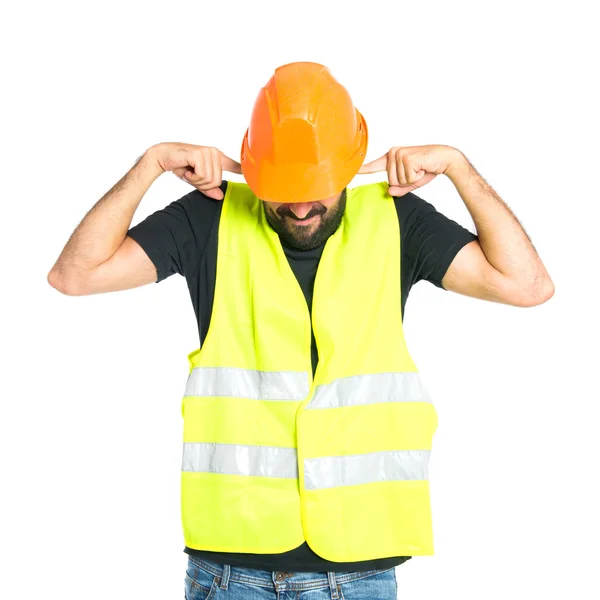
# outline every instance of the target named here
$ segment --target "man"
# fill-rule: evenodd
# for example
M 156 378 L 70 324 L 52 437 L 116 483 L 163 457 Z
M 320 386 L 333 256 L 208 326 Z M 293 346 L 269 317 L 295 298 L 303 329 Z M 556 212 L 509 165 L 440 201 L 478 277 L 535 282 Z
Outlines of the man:
M 404 342 L 402 319 L 410 287 L 423 278 L 444 289 L 482 299 L 525 307 L 541 304 L 553 296 L 553 285 L 532 244 L 514 216 L 458 149 L 441 145 L 394 147 L 379 159 L 365 165 L 368 127 L 347 93 L 324 66 L 313 63 L 294 63 L 280 67 L 259 94 L 242 146 L 241 164 L 212 147 L 163 142 L 148 149 L 124 178 L 97 203 L 74 232 L 49 275 L 50 284 L 67 295 L 81 295 L 120 290 L 160 281 L 177 272 L 186 277 L 198 323 L 200 348 L 189 354 L 190 372 L 183 401 L 184 445 L 182 472 L 182 518 L 188 563 L 185 598 L 204 599 L 222 593 L 231 598 L 320 598 L 396 599 L 395 567 L 412 556 L 433 554 L 427 466 L 437 415 Z M 412 192 L 440 175 L 449 176 L 472 216 L 479 235 L 472 234 Z M 193 185 L 195 190 L 130 228 L 133 214 L 149 186 L 167 170 Z M 346 188 L 355 175 L 386 170 L 388 182 Z M 223 181 L 222 170 L 244 174 L 246 184 Z

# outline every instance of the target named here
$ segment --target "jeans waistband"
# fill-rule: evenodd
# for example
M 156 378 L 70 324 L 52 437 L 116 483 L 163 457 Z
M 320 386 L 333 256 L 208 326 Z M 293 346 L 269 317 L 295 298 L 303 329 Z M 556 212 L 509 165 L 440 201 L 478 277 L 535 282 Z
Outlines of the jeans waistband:
M 273 588 L 300 591 L 330 587 L 332 599 L 340 598 L 339 594 L 338 585 L 354 581 L 391 570 L 389 569 L 374 569 L 362 571 L 338 572 L 294 572 L 272 571 L 233 566 L 214 562 L 188 555 L 189 561 L 199 568 L 219 578 L 219 587 L 226 590 L 230 581 L 234 581 L 266 588 L 272 590 Z

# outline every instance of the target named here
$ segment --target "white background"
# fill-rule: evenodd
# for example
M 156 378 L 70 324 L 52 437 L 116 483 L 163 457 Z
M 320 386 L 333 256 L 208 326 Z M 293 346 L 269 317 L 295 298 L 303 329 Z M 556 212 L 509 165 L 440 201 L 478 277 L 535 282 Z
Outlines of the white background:
M 278 65 L 302 59 L 324 63 L 349 91 L 370 127 L 369 161 L 393 147 L 439 143 L 458 147 L 515 212 L 533 241 L 557 288 L 553 298 L 541 306 L 525 309 L 478 301 L 420 282 L 408 298 L 405 326 L 410 351 L 431 389 L 440 418 L 430 465 L 436 555 L 414 558 L 397 568 L 400 598 L 414 600 L 463 599 L 598 598 L 599 527 L 598 240 L 598 60 L 597 25 L 590 12 L 593 2 L 363 2 L 312 2 L 14 2 L 3 10 L 0 31 L 1 57 L 2 336 L 0 439 L 0 553 L 0 597 L 8 599 L 182 598 L 185 563 L 179 508 L 182 427 L 181 400 L 188 368 L 186 354 L 198 346 L 196 323 L 184 279 L 178 276 L 130 291 L 86 297 L 65 297 L 47 284 L 46 276 L 77 223 L 148 147 L 163 140 L 216 146 L 237 160 L 257 92 Z M 474 232 L 473 222 L 452 183 L 443 176 L 416 193 Z M 150 189 L 134 218 L 134 224 L 192 189 L 171 174 L 164 174 Z M 380 180 L 384 174 L 357 177 L 352 185 Z

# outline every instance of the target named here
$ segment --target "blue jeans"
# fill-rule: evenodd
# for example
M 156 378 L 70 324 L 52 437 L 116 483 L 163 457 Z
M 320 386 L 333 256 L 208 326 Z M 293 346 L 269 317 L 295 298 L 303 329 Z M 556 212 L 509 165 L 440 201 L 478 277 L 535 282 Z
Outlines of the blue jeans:
M 188 563 L 185 579 L 185 600 L 376 600 L 397 600 L 397 587 L 395 568 L 380 570 L 356 571 L 339 573 L 329 572 L 286 572 L 270 571 L 219 564 L 188 555 Z

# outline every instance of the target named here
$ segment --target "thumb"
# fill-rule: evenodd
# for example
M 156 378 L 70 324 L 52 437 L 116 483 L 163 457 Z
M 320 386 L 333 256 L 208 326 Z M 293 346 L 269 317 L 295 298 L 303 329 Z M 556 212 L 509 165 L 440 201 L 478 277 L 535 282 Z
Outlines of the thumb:
M 388 154 L 387 153 L 375 160 L 368 163 L 363 164 L 359 169 L 358 174 L 365 174 L 378 172 L 383 171 L 387 171 Z
M 200 190 L 203 194 L 215 200 L 222 200 L 224 199 L 224 195 L 220 187 L 217 187 L 206 190 Z

